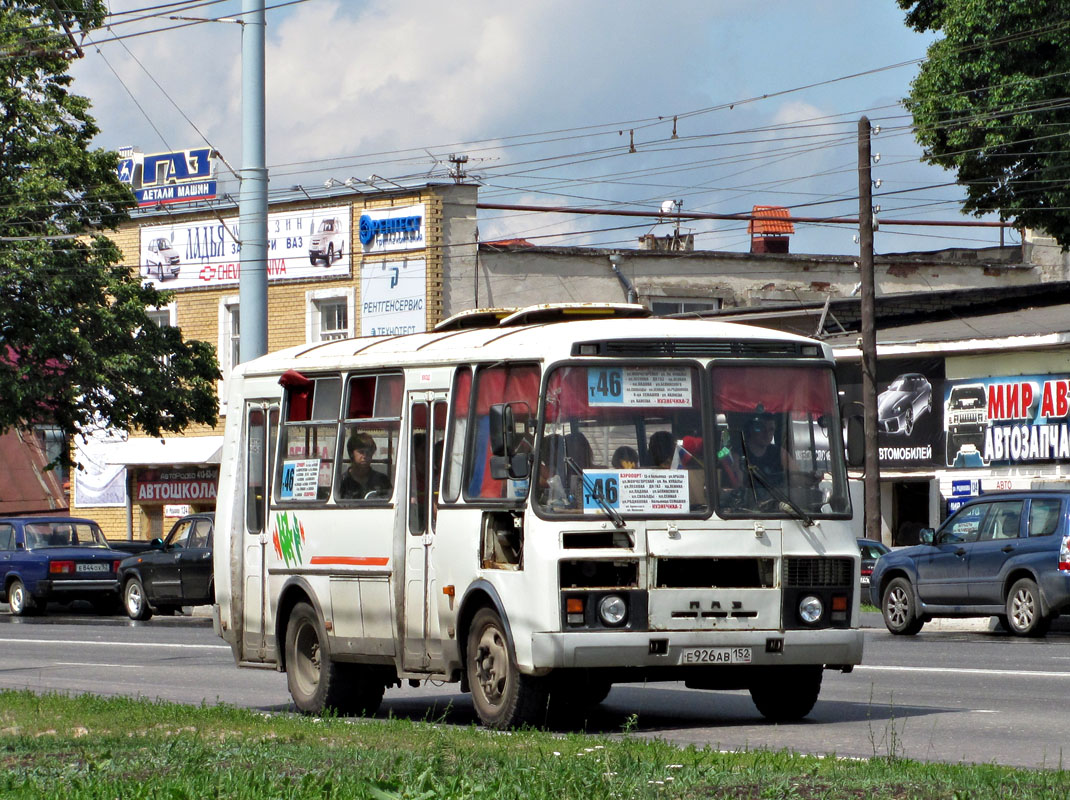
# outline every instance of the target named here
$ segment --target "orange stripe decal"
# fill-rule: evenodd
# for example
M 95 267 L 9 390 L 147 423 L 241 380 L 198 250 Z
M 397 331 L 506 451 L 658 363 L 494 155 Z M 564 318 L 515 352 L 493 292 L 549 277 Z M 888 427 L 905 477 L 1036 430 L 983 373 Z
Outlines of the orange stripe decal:
M 360 566 L 386 566 L 389 562 L 389 557 L 359 557 L 337 556 L 313 556 L 310 560 L 310 565 L 337 565 Z

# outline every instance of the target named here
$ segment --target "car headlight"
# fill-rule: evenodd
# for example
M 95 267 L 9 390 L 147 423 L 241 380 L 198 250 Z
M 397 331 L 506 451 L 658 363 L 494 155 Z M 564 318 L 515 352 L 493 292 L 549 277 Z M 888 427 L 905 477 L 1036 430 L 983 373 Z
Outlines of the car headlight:
M 813 595 L 808 595 L 801 600 L 798 607 L 799 618 L 806 624 L 813 624 L 820 620 L 823 614 L 823 605 L 821 599 Z
M 621 624 L 625 621 L 627 614 L 627 607 L 623 598 L 618 595 L 607 595 L 599 601 L 598 610 L 599 615 L 603 623 L 608 626 L 617 626 Z

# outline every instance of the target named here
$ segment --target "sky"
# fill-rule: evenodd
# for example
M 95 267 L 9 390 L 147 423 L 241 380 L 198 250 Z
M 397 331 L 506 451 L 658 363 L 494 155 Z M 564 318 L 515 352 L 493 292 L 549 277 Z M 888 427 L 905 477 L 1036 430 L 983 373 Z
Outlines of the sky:
M 797 216 L 858 215 L 858 119 L 865 114 L 880 131 L 872 138 L 874 201 L 885 219 L 965 220 L 953 174 L 923 162 L 901 103 L 933 37 L 907 29 L 895 0 L 709 0 L 530 0 L 505 4 L 499 0 L 266 0 L 266 138 L 271 197 L 349 181 L 353 192 L 450 180 L 450 155 L 467 155 L 466 181 L 478 183 L 481 202 L 657 211 L 668 200 L 686 212 L 748 213 L 754 205 L 785 205 Z M 211 19 L 241 16 L 240 1 L 167 3 L 160 0 L 109 0 L 109 26 L 90 33 L 72 70 L 75 92 L 88 97 L 101 132 L 94 143 L 109 150 L 132 144 L 147 154 L 212 145 L 235 171 L 241 168 L 241 25 L 233 21 L 189 22 L 171 16 Z M 652 219 L 484 210 L 479 215 L 480 239 L 524 238 L 537 245 L 634 247 L 642 234 L 671 234 L 673 223 Z M 998 228 L 883 226 L 875 234 L 875 251 L 889 253 L 999 244 Z M 857 254 L 856 229 L 848 225 L 799 224 L 790 244 L 793 253 Z M 750 244 L 745 222 L 702 220 L 681 222 L 681 229 L 695 234 L 695 249 L 745 251 Z M 219 164 L 220 191 L 238 195 L 237 180 Z

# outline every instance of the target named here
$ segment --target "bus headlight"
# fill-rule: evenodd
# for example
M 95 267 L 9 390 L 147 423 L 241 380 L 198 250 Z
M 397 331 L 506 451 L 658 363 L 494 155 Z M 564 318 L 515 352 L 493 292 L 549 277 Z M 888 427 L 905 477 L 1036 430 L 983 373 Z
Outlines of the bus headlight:
M 608 626 L 616 626 L 620 625 L 625 621 L 627 614 L 627 606 L 623 598 L 618 595 L 607 595 L 599 601 L 598 610 L 601 621 Z
M 823 605 L 821 600 L 817 596 L 811 595 L 806 595 L 800 602 L 798 608 L 799 617 L 805 624 L 813 624 L 822 618 L 823 611 Z

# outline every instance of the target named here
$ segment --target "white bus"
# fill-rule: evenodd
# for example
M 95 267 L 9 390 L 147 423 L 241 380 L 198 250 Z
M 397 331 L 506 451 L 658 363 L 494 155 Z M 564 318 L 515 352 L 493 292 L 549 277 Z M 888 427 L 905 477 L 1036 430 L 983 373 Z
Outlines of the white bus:
M 242 364 L 231 374 L 215 533 L 216 630 L 231 646 L 239 666 L 271 666 L 286 673 L 294 704 L 303 712 L 373 713 L 388 687 L 425 680 L 460 682 L 484 725 L 497 728 L 540 723 L 601 703 L 614 683 L 681 679 L 695 689 L 748 689 L 761 715 L 778 721 L 805 717 L 817 700 L 824 668 L 848 672 L 860 661 L 859 570 L 831 351 L 819 342 L 780 332 L 710 321 L 650 318 L 641 306 L 563 306 L 457 315 L 426 334 L 362 338 L 296 347 Z

